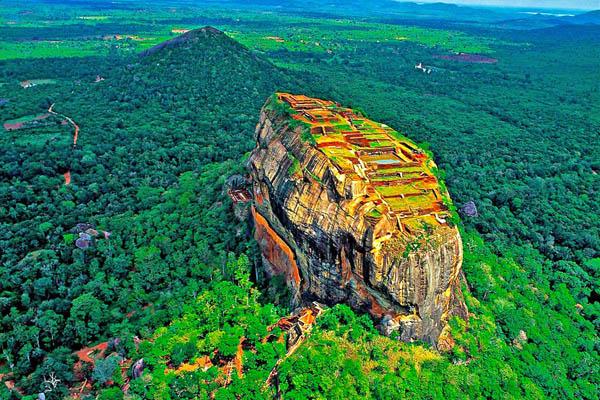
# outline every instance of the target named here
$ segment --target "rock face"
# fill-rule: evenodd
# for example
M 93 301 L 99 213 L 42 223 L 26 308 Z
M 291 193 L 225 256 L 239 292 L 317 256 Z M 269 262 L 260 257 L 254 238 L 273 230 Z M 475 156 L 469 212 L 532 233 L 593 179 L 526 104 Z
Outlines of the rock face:
M 268 274 L 282 274 L 293 292 L 295 305 L 314 300 L 328 304 L 345 303 L 357 310 L 369 312 L 386 334 L 397 331 L 403 340 L 422 340 L 442 346 L 451 341 L 445 330 L 449 317 L 455 315 L 466 318 L 467 312 L 460 289 L 462 245 L 459 233 L 450 220 L 448 193 L 434 175 L 436 167 L 430 157 L 409 140 L 385 125 L 374 122 L 349 109 L 332 102 L 278 92 L 263 107 L 256 133 L 257 146 L 250 157 L 249 167 L 253 181 L 255 236 L 262 251 L 264 265 Z

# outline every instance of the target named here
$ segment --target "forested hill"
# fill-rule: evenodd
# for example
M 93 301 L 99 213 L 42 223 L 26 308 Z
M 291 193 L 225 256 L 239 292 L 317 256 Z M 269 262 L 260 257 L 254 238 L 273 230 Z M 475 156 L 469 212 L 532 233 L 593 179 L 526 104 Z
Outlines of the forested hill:
M 256 56 L 243 46 L 216 29 L 208 27 L 188 32 L 175 39 L 163 43 L 140 54 L 139 63 L 129 64 L 122 73 L 117 76 L 114 84 L 108 84 L 101 96 L 107 96 L 122 106 L 133 108 L 138 116 L 138 109 L 151 114 L 147 116 L 149 122 L 157 121 L 156 129 L 166 129 L 169 134 L 160 140 L 178 140 L 173 129 L 173 124 L 190 124 L 184 134 L 192 136 L 191 141 L 203 147 L 194 150 L 205 152 L 218 161 L 236 156 L 252 148 L 253 133 L 258 111 L 265 98 L 277 87 L 289 85 L 292 79 L 269 62 Z M 115 86 L 124 91 L 125 97 L 116 97 L 112 90 Z M 198 160 L 191 154 L 189 160 L 204 162 L 202 157 Z M 184 166 L 183 170 L 189 170 L 189 166 Z M 159 110 L 164 113 L 157 116 Z M 212 120 L 218 117 L 218 123 Z
M 214 40 L 225 40 L 226 35 L 221 31 L 211 26 L 207 26 L 202 28 L 189 31 L 182 34 L 172 39 L 162 42 L 155 46 L 140 53 L 140 57 L 147 57 L 157 53 L 164 49 L 170 50 L 176 47 L 176 51 L 180 51 L 184 48 L 189 51 L 194 51 L 193 47 L 197 45 L 199 41 L 207 40 L 208 38 L 212 38 Z M 163 52 L 159 55 L 163 58 L 168 55 Z M 237 45 L 241 50 L 241 45 Z M 231 41 L 232 44 L 237 42 Z
M 147 57 L 95 59 L 83 59 L 76 62 L 56 60 L 5 65 L 4 76 L 15 83 L 11 102 L 3 110 L 7 119 L 43 112 L 54 102 L 54 109 L 76 121 L 81 128 L 77 148 L 71 149 L 70 140 L 58 141 L 37 136 L 38 145 L 25 145 L 10 135 L 2 135 L 3 161 L 0 171 L 2 201 L 0 293 L 1 326 L 0 347 L 8 360 L 17 386 L 32 394 L 42 390 L 43 377 L 52 372 L 67 385 L 78 377 L 73 374 L 73 351 L 117 336 L 128 347 L 136 335 L 142 337 L 177 316 L 183 304 L 193 299 L 208 282 L 226 274 L 228 252 L 242 253 L 249 246 L 245 231 L 232 213 L 230 200 L 222 193 L 226 177 L 244 168 L 239 158 L 253 147 L 253 131 L 264 99 L 278 89 L 294 90 L 290 77 L 216 30 L 204 29 L 188 34 L 183 41 L 152 52 Z M 23 75 L 67 71 L 55 85 L 20 92 L 17 83 Z M 84 248 L 79 248 L 74 241 L 89 229 L 92 236 Z M 62 172 L 71 170 L 71 183 L 66 186 Z M 105 80 L 93 83 L 97 73 Z M 35 135 L 37 131 L 27 131 L 22 135 Z M 64 127 L 65 138 L 72 134 Z

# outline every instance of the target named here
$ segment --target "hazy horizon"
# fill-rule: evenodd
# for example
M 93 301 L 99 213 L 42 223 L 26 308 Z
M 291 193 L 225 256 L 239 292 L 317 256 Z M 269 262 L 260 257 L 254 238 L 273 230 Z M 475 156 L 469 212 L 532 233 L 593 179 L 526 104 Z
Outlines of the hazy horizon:
M 515 0 L 418 0 L 417 3 L 437 3 L 441 2 L 455 4 L 475 6 L 501 6 L 515 8 L 522 8 L 555 9 L 560 9 L 571 10 L 575 9 L 580 10 L 600 10 L 600 0 Z

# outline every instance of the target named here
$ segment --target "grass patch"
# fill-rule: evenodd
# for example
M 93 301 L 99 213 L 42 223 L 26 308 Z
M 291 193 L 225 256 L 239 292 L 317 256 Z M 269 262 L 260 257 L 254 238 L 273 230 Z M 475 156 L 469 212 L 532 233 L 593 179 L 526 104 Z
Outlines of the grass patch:
M 299 160 L 290 153 L 288 153 L 288 158 L 292 161 L 292 165 L 290 166 L 288 170 L 288 174 L 291 176 L 301 172 L 301 166 Z
M 367 217 L 376 218 L 381 218 L 382 216 L 382 215 L 381 211 L 376 208 L 374 208 L 367 213 Z
M 108 42 L 104 42 L 97 40 L 81 41 L 75 40 L 67 41 L 47 41 L 25 42 L 12 42 L 0 41 L 0 60 L 39 58 L 64 58 L 94 56 L 100 54 L 107 54 L 109 47 Z

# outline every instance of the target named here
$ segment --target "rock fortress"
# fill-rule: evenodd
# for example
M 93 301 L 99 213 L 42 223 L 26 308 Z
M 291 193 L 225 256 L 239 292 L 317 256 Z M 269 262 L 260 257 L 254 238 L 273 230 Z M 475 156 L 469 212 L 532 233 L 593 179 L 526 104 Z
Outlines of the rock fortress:
M 468 317 L 461 290 L 462 242 L 451 212 L 451 201 L 443 183 L 436 176 L 437 169 L 430 155 L 410 140 L 386 125 L 372 121 L 360 113 L 331 101 L 277 92 L 263 107 L 256 133 L 257 144 L 248 163 L 253 183 L 255 235 L 262 252 L 263 263 L 269 275 L 283 275 L 292 291 L 294 306 L 317 300 L 326 304 L 346 303 L 356 310 L 368 312 L 378 323 L 382 331 L 388 334 L 395 332 L 403 341 L 422 340 L 442 348 L 450 346 L 452 341 L 447 324 L 451 316 Z

